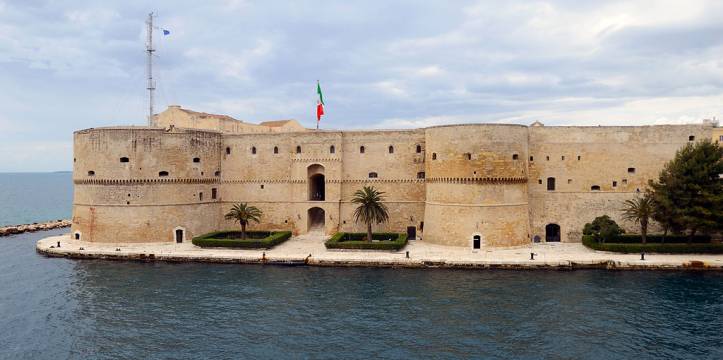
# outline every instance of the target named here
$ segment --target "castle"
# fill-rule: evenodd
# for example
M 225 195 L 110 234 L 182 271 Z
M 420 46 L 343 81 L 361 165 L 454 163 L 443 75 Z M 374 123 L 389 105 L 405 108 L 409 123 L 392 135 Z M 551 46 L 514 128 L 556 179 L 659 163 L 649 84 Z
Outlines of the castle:
M 587 127 L 530 125 L 476 124 L 449 125 L 407 130 L 338 131 L 305 129 L 294 120 L 271 121 L 255 125 L 221 115 L 201 113 L 172 106 L 154 117 L 152 126 L 93 128 L 74 132 L 74 195 L 71 237 L 92 242 L 189 242 L 192 237 L 213 231 L 238 227 L 223 216 L 234 203 L 247 202 L 263 210 L 262 224 L 251 224 L 251 229 L 287 229 L 298 235 L 313 231 L 329 234 L 339 231 L 364 232 L 364 225 L 355 223 L 350 198 L 354 192 L 367 184 L 384 191 L 391 221 L 375 226 L 374 231 L 406 232 L 411 238 L 437 244 L 475 248 L 523 245 L 535 241 L 580 242 L 582 225 L 605 213 L 632 231 L 636 226 L 619 220 L 622 203 L 645 189 L 649 179 L 654 179 L 679 148 L 699 139 L 723 136 L 712 122 L 690 125 Z

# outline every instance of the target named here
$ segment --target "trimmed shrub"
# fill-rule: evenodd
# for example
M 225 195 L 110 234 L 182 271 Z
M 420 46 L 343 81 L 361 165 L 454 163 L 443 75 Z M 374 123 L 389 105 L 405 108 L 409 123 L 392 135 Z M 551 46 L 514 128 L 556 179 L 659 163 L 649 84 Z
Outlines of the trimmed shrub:
M 648 243 L 687 243 L 690 238 L 686 235 L 666 235 L 656 234 L 652 235 L 648 234 L 646 241 Z M 622 234 L 624 235 L 619 235 L 609 242 L 618 243 L 642 243 L 641 235 L 637 234 Z M 710 243 L 712 238 L 708 235 L 695 235 L 692 240 L 692 243 Z
M 328 240 L 324 243 L 327 249 L 350 249 L 400 251 L 407 243 L 407 235 L 403 233 L 372 233 L 372 242 L 366 241 L 366 233 L 348 233 L 340 232 L 335 234 Z
M 624 233 L 624 231 L 614 220 L 610 219 L 606 214 L 595 218 L 592 223 L 588 223 L 584 225 L 583 232 L 584 235 L 592 235 L 596 240 L 600 240 L 603 242 L 612 240 L 617 236 Z
M 217 231 L 193 238 L 192 243 L 197 246 L 202 247 L 220 247 L 250 249 L 269 249 L 288 240 L 291 236 L 291 231 L 279 231 L 275 232 L 263 231 L 246 231 L 247 239 L 241 239 L 241 231 Z
M 595 240 L 593 236 L 589 235 L 584 235 L 581 242 L 587 247 L 595 250 L 622 253 L 650 253 L 673 254 L 723 254 L 723 244 L 717 243 L 695 243 L 691 244 L 681 243 L 648 243 L 644 244 L 640 243 L 602 243 Z

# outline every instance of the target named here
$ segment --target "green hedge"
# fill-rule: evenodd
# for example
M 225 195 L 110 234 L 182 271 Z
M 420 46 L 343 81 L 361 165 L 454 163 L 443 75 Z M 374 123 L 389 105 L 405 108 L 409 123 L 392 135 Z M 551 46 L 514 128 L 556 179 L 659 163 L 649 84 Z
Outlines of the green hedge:
M 646 239 L 646 243 L 687 243 L 690 237 L 686 235 L 668 235 L 664 236 L 660 234 L 654 234 L 652 235 L 648 235 Z M 641 235 L 637 234 L 623 234 L 615 237 L 612 243 L 623 243 L 627 244 L 636 243 L 642 243 Z M 710 243 L 711 239 L 710 235 L 695 235 L 692 240 L 692 243 Z
M 192 243 L 197 246 L 202 247 L 221 247 L 251 249 L 269 249 L 277 245 L 282 243 L 291 237 L 291 231 L 285 231 L 270 232 L 266 231 L 246 231 L 247 239 L 241 240 L 241 231 L 216 231 L 193 238 Z
M 723 254 L 723 244 L 717 243 L 694 243 L 690 244 L 682 243 L 648 243 L 644 244 L 640 243 L 601 243 L 594 240 L 593 236 L 585 234 L 582 238 L 582 243 L 587 247 L 595 250 L 624 253 L 656 253 L 679 254 L 689 254 L 693 253 L 702 254 Z
M 340 232 L 335 234 L 328 240 L 324 243 L 327 249 L 351 249 L 374 250 L 387 250 L 400 251 L 407 243 L 407 235 L 404 233 L 372 233 L 372 239 L 379 241 L 366 242 L 366 233 L 348 233 Z

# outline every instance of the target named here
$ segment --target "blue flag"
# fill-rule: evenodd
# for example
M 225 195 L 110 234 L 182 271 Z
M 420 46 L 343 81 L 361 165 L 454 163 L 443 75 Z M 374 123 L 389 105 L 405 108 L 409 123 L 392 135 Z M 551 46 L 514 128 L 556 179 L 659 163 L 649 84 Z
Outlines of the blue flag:
M 169 35 L 170 33 L 170 31 L 165 29 L 162 29 L 164 37 L 165 35 Z

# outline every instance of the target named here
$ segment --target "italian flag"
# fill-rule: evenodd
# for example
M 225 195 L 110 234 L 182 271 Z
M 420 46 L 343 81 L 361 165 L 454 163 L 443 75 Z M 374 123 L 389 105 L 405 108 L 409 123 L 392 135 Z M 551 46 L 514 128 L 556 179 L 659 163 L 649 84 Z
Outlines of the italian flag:
M 319 82 L 317 80 L 317 92 L 319 97 L 317 103 L 317 128 L 318 130 L 318 125 L 321 118 L 324 114 L 324 106 L 323 95 L 320 86 Z

